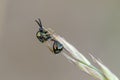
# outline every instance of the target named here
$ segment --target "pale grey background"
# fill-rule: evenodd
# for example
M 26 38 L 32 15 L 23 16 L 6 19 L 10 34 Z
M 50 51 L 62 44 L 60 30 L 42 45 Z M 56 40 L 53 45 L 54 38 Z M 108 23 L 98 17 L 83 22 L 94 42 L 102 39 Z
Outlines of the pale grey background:
M 92 61 L 89 56 L 88 53 L 92 53 L 95 57 L 99 57 L 103 62 L 113 72 L 119 77 L 120 77 L 119 70 L 120 66 L 119 62 L 120 60 L 119 56 L 120 56 L 120 2 L 119 0 L 1 0 L 0 5 L 0 80 L 93 80 L 95 79 L 91 77 L 85 73 L 83 73 L 76 67 L 67 61 L 63 56 L 59 55 L 54 55 L 42 44 L 37 40 L 35 35 L 38 29 L 38 27 L 34 20 L 40 17 L 44 25 L 53 29 L 59 34 L 62 36 L 72 44 L 91 61 Z

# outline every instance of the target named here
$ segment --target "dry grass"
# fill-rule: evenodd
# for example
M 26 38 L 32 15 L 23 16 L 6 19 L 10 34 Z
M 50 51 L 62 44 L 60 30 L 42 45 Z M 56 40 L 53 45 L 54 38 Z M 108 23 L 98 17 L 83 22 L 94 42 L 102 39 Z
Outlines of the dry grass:
M 79 66 L 79 68 L 83 71 L 96 78 L 100 80 L 120 80 L 116 77 L 118 76 L 116 76 L 104 65 L 99 61 L 96 59 L 91 55 L 91 57 L 100 67 L 100 69 L 97 68 L 90 63 L 77 49 L 69 43 L 63 38 L 56 34 L 52 34 L 53 37 L 62 44 L 63 44 L 65 51 L 63 53 L 64 56 L 73 63 L 78 66 Z

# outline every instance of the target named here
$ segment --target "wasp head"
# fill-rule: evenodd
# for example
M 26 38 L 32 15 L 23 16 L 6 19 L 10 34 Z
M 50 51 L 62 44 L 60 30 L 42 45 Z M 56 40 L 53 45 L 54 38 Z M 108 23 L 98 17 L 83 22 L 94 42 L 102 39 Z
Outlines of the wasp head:
M 40 26 L 38 33 L 37 31 L 36 36 L 39 40 L 39 41 L 43 43 L 44 42 L 51 38 L 51 37 L 47 30 L 46 31 L 43 27 L 40 19 L 34 21 L 39 25 L 39 28 Z

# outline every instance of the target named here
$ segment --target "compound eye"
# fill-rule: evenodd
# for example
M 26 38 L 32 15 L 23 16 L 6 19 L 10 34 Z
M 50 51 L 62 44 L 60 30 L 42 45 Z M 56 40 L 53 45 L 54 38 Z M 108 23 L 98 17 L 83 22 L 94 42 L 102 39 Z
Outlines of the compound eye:
M 39 41 L 43 43 L 45 40 L 43 36 L 42 37 L 40 32 L 39 30 L 36 34 L 36 38 L 37 37 Z
M 41 35 L 39 30 L 36 34 L 36 38 L 37 36 L 39 38 Z

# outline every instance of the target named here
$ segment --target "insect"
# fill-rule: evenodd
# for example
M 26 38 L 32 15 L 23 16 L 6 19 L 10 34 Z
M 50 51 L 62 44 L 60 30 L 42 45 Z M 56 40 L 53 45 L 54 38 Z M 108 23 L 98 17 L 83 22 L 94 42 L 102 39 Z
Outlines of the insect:
M 39 40 L 39 41 L 43 43 L 44 42 L 51 38 L 50 34 L 47 32 L 49 31 L 47 31 L 42 27 L 41 20 L 39 18 L 37 22 L 37 20 L 35 20 L 36 22 L 39 26 L 40 27 L 38 33 L 37 31 L 36 36 Z
M 39 41 L 43 43 L 49 40 L 52 41 L 53 41 L 52 49 L 48 46 L 51 51 L 55 54 L 56 54 L 60 53 L 63 49 L 63 45 L 52 37 L 50 33 L 48 31 L 43 28 L 45 27 L 43 27 L 40 19 L 34 21 L 40 26 L 38 27 L 40 27 L 38 32 L 36 33 L 36 37 L 37 37 Z

